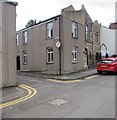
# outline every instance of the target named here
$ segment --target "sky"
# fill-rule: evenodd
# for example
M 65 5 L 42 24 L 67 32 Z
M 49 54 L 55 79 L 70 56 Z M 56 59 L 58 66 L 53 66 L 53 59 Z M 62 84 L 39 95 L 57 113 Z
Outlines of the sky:
M 14 0 L 19 3 L 16 9 L 17 16 L 16 19 L 16 30 L 19 30 L 24 28 L 27 22 L 31 19 L 36 19 L 37 21 L 37 22 L 41 20 L 42 21 L 50 18 L 57 15 L 61 14 L 61 10 L 64 8 L 69 6 L 70 5 L 74 5 L 72 6 L 76 9 L 74 10 L 80 10 L 82 5 L 82 3 L 85 7 L 85 8 L 93 21 L 98 20 L 99 23 L 104 26 L 109 27 L 109 24 L 115 22 L 115 1 L 117 1 L 117 0 Z

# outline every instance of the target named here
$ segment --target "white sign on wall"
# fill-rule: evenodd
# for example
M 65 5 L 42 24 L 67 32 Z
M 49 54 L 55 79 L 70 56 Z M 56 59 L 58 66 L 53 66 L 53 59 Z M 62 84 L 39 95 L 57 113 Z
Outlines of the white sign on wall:
M 60 44 L 59 40 L 57 43 L 56 41 L 56 47 L 59 48 L 61 44 Z

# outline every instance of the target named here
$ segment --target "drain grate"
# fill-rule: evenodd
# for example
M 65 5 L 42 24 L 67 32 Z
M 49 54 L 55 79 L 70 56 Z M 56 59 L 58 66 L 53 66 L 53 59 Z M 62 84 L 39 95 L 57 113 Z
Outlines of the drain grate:
M 58 98 L 54 98 L 56 99 L 50 101 L 49 103 L 57 106 L 60 106 L 67 102 L 69 102 Z

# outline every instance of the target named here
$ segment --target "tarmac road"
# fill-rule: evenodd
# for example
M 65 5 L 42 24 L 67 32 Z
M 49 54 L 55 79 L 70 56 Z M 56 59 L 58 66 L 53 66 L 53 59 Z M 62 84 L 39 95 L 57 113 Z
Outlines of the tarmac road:
M 91 76 L 82 80 L 78 80 L 71 82 L 56 82 L 56 80 L 51 81 L 50 79 L 42 78 L 38 77 L 24 76 L 18 76 L 20 83 L 26 84 L 27 85 L 35 89 L 36 89 L 37 93 L 35 96 L 21 103 L 16 104 L 9 107 L 4 108 L 2 114 L 3 118 L 114 118 L 115 116 L 115 75 L 104 75 L 100 76 L 98 75 L 94 75 L 96 76 Z

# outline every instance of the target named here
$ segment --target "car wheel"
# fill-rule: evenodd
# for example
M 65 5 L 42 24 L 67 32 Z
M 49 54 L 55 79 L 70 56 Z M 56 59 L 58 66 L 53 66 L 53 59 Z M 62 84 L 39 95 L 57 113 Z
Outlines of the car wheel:
M 102 71 L 97 71 L 100 76 L 102 73 Z

